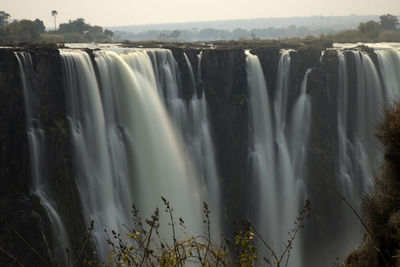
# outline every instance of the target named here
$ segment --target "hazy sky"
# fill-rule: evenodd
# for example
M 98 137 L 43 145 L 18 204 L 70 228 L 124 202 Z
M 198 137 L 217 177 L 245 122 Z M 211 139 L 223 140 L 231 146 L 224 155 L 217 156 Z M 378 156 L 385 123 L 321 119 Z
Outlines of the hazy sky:
M 0 9 L 9 13 L 13 19 L 20 19 L 24 18 L 31 19 L 39 18 L 45 22 L 46 26 L 53 26 L 51 10 L 58 10 L 57 22 L 63 22 L 80 17 L 85 18 L 87 22 L 93 25 L 108 26 L 114 26 L 138 24 L 181 22 L 246 18 L 277 17 L 321 15 L 327 16 L 356 14 L 365 15 L 377 15 L 387 13 L 400 14 L 400 0 L 270 0 L 163 0 L 0 0 Z

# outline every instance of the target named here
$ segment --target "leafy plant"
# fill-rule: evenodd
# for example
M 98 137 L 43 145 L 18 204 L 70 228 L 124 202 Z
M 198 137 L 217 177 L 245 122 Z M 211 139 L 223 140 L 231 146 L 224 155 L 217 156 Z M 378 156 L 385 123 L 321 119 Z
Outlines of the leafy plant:
M 113 230 L 110 232 L 106 231 L 107 241 L 111 248 L 108 260 L 101 262 L 100 265 L 107 266 L 133 266 L 137 267 L 146 266 L 185 266 L 189 265 L 202 266 L 274 266 L 279 267 L 288 265 L 291 251 L 295 239 L 300 230 L 304 227 L 304 220 L 309 215 L 310 205 L 308 200 L 294 223 L 294 227 L 289 233 L 289 238 L 281 254 L 274 250 L 261 236 L 249 222 L 245 222 L 241 230 L 235 235 L 234 240 L 225 240 L 221 238 L 220 242 L 212 242 L 211 233 L 210 211 L 207 204 L 203 202 L 203 212 L 206 231 L 205 235 L 192 236 L 188 234 L 182 217 L 176 220 L 169 201 L 162 197 L 165 212 L 168 217 L 171 236 L 172 241 L 168 242 L 160 235 L 160 210 L 156 208 L 150 218 L 143 221 L 139 214 L 139 210 L 133 205 L 132 210 L 133 225 L 129 227 L 125 226 L 127 233 L 121 234 Z M 265 250 L 272 257 L 260 259 L 259 250 L 254 243 L 257 238 L 261 240 Z M 99 264 L 95 261 L 84 261 L 88 265 L 93 266 Z M 183 238 L 179 239 L 177 233 L 179 229 L 183 234 Z

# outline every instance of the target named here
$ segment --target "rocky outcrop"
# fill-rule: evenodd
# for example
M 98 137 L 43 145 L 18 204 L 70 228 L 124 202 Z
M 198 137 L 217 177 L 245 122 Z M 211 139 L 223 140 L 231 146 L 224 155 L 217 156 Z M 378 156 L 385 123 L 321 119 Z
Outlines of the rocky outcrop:
M 49 218 L 38 197 L 32 193 L 32 179 L 29 149 L 27 137 L 22 83 L 19 68 L 14 52 L 21 48 L 0 49 L 0 146 L 1 150 L 0 171 L 0 216 L 3 222 L 0 226 L 0 246 L 5 250 L 23 263 L 33 266 L 44 266 L 43 260 L 19 238 L 18 233 L 28 243 L 48 262 L 54 261 L 53 241 L 52 237 L 56 234 L 51 232 Z M 30 52 L 33 61 L 34 75 L 30 77 L 34 94 L 38 102 L 41 124 L 47 136 L 46 157 L 47 172 L 45 178 L 49 187 L 49 191 L 57 207 L 71 237 L 76 250 L 81 247 L 86 235 L 86 225 L 83 220 L 80 204 L 72 174 L 70 140 L 68 128 L 63 85 L 59 52 L 57 47 L 28 47 L 21 49 Z M 0 265 L 11 265 L 15 263 L 3 253 L 0 253 Z M 70 251 L 71 260 L 74 256 L 74 251 Z
M 231 222 L 225 221 L 225 225 L 229 227 L 232 222 L 232 218 L 244 218 L 244 204 L 241 200 L 245 199 L 245 191 L 247 179 L 247 161 L 249 136 L 248 135 L 248 115 L 249 111 L 248 102 L 247 79 L 245 56 L 243 49 L 233 49 L 217 50 L 204 50 L 201 68 L 203 84 L 209 109 L 216 154 L 218 170 L 222 180 L 223 202 L 226 206 L 223 214 L 225 219 Z
M 335 241 L 341 237 L 334 234 L 339 227 L 329 221 L 338 215 L 334 213 L 339 209 L 332 208 L 341 204 L 334 194 L 329 195 L 329 191 L 328 186 L 336 186 L 335 163 L 337 131 L 337 113 L 338 63 L 336 51 L 326 51 L 322 59 L 322 64 L 317 64 L 309 76 L 307 90 L 311 97 L 312 109 L 312 123 L 310 137 L 309 158 L 307 162 L 311 162 L 306 177 L 308 186 L 309 198 L 311 205 L 311 215 L 306 224 L 303 242 L 304 266 L 323 266 L 327 258 L 332 258 L 331 252 L 336 250 L 329 246 L 334 246 L 339 243 Z
M 23 236 L 28 242 L 37 243 L 36 250 L 43 255 L 48 255 L 47 246 L 43 238 L 42 230 L 45 223 L 41 219 L 41 211 L 38 199 L 29 194 L 31 182 L 30 181 L 30 162 L 28 141 L 26 137 L 25 126 L 25 119 L 23 93 L 17 61 L 15 57 L 13 49 L 0 49 L 0 145 L 1 151 L 0 158 L 0 214 L 1 218 L 0 231 L 0 247 L 4 250 L 18 258 L 22 258 L 32 264 L 40 265 L 40 261 L 24 244 L 12 230 L 6 226 L 10 225 Z M 0 255 L 0 262 L 3 265 L 11 265 L 15 263 L 2 252 Z

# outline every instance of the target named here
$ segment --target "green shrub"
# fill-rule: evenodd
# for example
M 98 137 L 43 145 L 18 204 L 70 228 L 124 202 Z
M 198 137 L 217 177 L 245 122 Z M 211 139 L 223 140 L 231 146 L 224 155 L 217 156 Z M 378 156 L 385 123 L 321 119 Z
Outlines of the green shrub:
M 365 241 L 359 249 L 351 253 L 346 259 L 345 266 L 350 266 L 354 267 L 363 266 L 400 266 L 400 103 L 396 103 L 392 108 L 385 110 L 385 115 L 377 130 L 377 136 L 382 144 L 384 152 L 384 157 L 380 174 L 376 176 L 373 187 L 364 200 L 364 208 L 366 219 L 366 230 L 372 234 L 365 236 Z
M 297 218 L 294 228 L 290 231 L 288 240 L 283 251 L 279 253 L 266 243 L 250 223 L 245 222 L 242 228 L 235 236 L 234 241 L 222 240 L 216 242 L 217 238 L 211 236 L 211 230 L 210 212 L 206 203 L 203 203 L 204 221 L 207 230 L 206 235 L 192 236 L 187 233 L 183 219 L 175 220 L 172 207 L 166 199 L 162 197 L 166 213 L 169 218 L 169 223 L 171 234 L 170 243 L 159 235 L 160 221 L 160 213 L 157 207 L 150 219 L 142 220 L 136 207 L 132 208 L 133 226 L 126 227 L 127 233 L 118 233 L 114 230 L 107 232 L 107 240 L 111 250 L 108 260 L 101 262 L 100 265 L 107 266 L 201 266 L 275 266 L 279 267 L 288 265 L 293 242 L 300 230 L 304 225 L 303 223 L 309 212 L 309 201 L 304 207 Z M 272 255 L 261 260 L 254 242 L 258 237 L 264 246 L 265 255 Z M 95 260 L 85 260 L 85 264 L 92 266 L 100 264 Z M 178 231 L 183 234 L 183 238 L 178 238 Z

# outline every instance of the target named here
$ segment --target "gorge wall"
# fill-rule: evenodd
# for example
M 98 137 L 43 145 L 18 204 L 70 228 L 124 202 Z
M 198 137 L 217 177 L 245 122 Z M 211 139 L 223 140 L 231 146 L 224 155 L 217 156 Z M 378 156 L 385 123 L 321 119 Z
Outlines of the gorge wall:
M 43 256 L 56 260 L 63 265 L 74 260 L 77 252 L 84 242 L 90 222 L 79 179 L 85 175 L 78 172 L 76 166 L 81 161 L 72 140 L 85 131 L 84 119 L 75 123 L 71 117 L 71 102 L 67 101 L 68 90 L 75 88 L 79 94 L 86 87 L 98 89 L 104 112 L 105 128 L 116 126 L 116 132 L 125 138 L 124 133 L 135 130 L 128 127 L 130 117 L 120 110 L 130 110 L 129 102 L 117 102 L 118 94 L 112 96 L 114 103 L 110 109 L 106 104 L 109 98 L 103 78 L 107 77 L 113 92 L 126 87 L 126 77 L 137 72 L 142 74 L 131 80 L 140 82 L 143 77 L 153 79 L 169 114 L 175 131 L 179 132 L 190 153 L 199 153 L 206 158 L 215 157 L 219 188 L 216 197 L 207 196 L 214 201 L 220 217 L 215 219 L 216 225 L 228 236 L 232 235 L 232 222 L 247 218 L 262 222 L 261 217 L 279 217 L 278 213 L 262 214 L 265 203 L 259 202 L 264 192 L 255 190 L 260 184 L 252 170 L 253 133 L 255 128 L 248 81 L 249 69 L 246 60 L 248 56 L 242 47 L 218 48 L 165 47 L 163 51 L 147 49 L 150 60 L 148 64 L 155 74 L 144 74 L 143 59 L 129 58 L 130 53 L 141 55 L 135 49 L 125 48 L 114 49 L 118 56 L 95 49 L 61 49 L 55 46 L 26 46 L 0 49 L 0 217 L 3 223 L 0 227 L 0 246 L 22 261 L 34 265 L 42 265 L 41 261 L 16 235 L 11 226 Z M 272 141 L 270 150 L 276 159 L 276 167 L 283 162 L 279 157 L 278 120 L 293 125 L 293 108 L 297 105 L 303 90 L 310 104 L 310 122 L 304 125 L 309 131 L 302 156 L 306 166 L 302 172 L 292 174 L 295 183 L 301 180 L 305 187 L 300 196 L 311 201 L 311 215 L 301 236 L 295 244 L 299 249 L 293 260 L 296 266 L 324 266 L 345 255 L 359 243 L 361 227 L 348 209 L 328 188 L 334 186 L 353 202 L 357 209 L 361 211 L 361 198 L 369 184 L 363 179 L 370 179 L 377 162 L 366 163 L 371 157 L 362 158 L 357 146 L 369 145 L 373 141 L 357 137 L 372 134 L 375 117 L 364 114 L 369 125 L 361 129 L 359 115 L 365 111 L 359 95 L 360 87 L 379 84 L 378 95 L 386 97 L 388 90 L 383 84 L 383 66 L 375 52 L 364 47 L 346 50 L 310 45 L 299 45 L 290 50 L 286 46 L 288 64 L 284 65 L 282 47 L 272 45 L 265 47 L 248 47 L 249 53 L 258 58 L 265 81 L 272 119 L 271 128 L 278 134 Z M 46 141 L 41 184 L 34 186 L 32 175 L 35 169 L 27 133 L 30 127 L 43 130 Z M 17 59 L 18 53 L 29 53 L 34 67 L 26 74 L 37 115 L 29 128 L 24 99 L 23 76 Z M 96 82 L 90 85 L 79 72 L 67 74 L 65 66 L 80 66 L 82 53 L 87 54 Z M 194 158 L 194 164 L 201 174 L 200 187 L 210 191 L 207 177 L 210 163 Z M 56 210 L 70 244 L 61 244 L 54 217 L 48 215 L 51 209 Z M 287 206 L 297 211 L 286 224 L 290 226 L 303 202 L 293 204 L 283 197 L 277 203 L 279 209 Z M 196 103 L 207 104 L 204 124 L 196 127 Z M 287 111 L 283 117 L 277 117 L 277 94 L 282 91 Z M 294 142 L 288 126 L 281 128 L 291 152 Z M 96 241 L 86 247 L 85 258 L 93 257 L 93 249 L 102 241 Z M 126 150 L 127 157 L 136 163 L 136 144 Z M 132 180 L 139 179 L 134 164 L 129 163 L 126 172 L 132 172 Z M 13 264 L 9 257 L 0 253 L 0 263 Z M 374 103 L 377 114 L 389 100 Z M 208 130 L 212 139 L 211 148 L 204 147 Z M 79 110 L 84 110 L 93 104 L 83 99 Z M 283 187 L 280 183 L 284 169 L 275 176 L 278 188 Z M 372 83 L 364 83 L 372 73 L 376 74 Z M 109 135 L 102 145 L 109 147 L 111 143 Z M 76 88 L 67 84 L 68 75 L 73 75 L 71 81 Z M 45 192 L 48 204 L 44 204 L 41 192 Z M 199 149 L 193 140 L 203 140 Z M 189 124 L 193 129 L 188 134 L 185 130 Z M 111 169 L 124 167 L 113 163 Z M 373 153 L 379 155 L 376 143 Z M 351 180 L 342 181 L 347 174 Z M 258 228 L 269 227 L 255 223 Z M 129 214 L 129 209 L 119 212 Z M 195 134 L 204 129 L 204 134 Z M 115 122 L 108 119 L 115 116 Z M 65 251 L 68 247 L 70 257 Z M 101 66 L 109 68 L 107 72 Z M 84 146 L 89 151 L 91 146 Z

